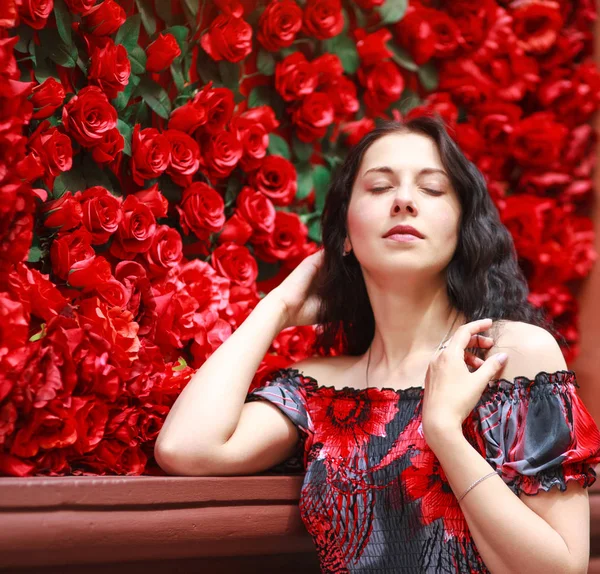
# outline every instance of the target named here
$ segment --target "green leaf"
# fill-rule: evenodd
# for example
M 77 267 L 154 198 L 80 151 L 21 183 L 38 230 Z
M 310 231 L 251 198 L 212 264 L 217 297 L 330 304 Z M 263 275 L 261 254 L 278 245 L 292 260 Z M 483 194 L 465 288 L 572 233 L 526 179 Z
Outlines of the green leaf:
M 314 149 L 312 144 L 300 141 L 296 136 L 293 136 L 292 141 L 292 145 L 294 153 L 296 159 L 302 162 L 308 162 L 313 153 Z
M 44 54 L 57 64 L 69 68 L 75 68 L 78 57 L 77 47 L 73 44 L 68 47 L 61 39 L 57 31 L 49 28 L 43 28 L 39 33 Z
M 318 211 L 322 211 L 329 188 L 331 177 L 329 170 L 324 165 L 316 165 L 313 169 L 312 178 L 315 191 L 315 206 Z
M 34 342 L 46 336 L 47 332 L 46 331 L 46 323 L 42 323 L 41 326 L 41 330 L 37 333 L 31 336 L 29 340 L 30 342 Z
M 124 148 L 123 152 L 127 155 L 131 156 L 131 144 L 132 130 L 131 126 L 119 118 L 117 122 L 117 127 L 124 139 Z
M 171 75 L 176 86 L 178 93 L 181 93 L 185 87 L 186 79 L 182 71 L 181 62 L 174 61 L 170 67 Z
M 429 62 L 423 66 L 419 67 L 417 74 L 421 84 L 426 91 L 432 92 L 436 90 L 439 84 L 439 78 L 438 71 L 436 67 L 432 62 Z
M 259 72 L 267 76 L 273 75 L 275 70 L 275 60 L 272 54 L 266 51 L 261 49 L 258 53 L 257 62 L 257 68 Z
M 150 0 L 134 0 L 137 6 L 140 13 L 142 22 L 147 33 L 150 37 L 156 33 L 156 21 L 154 16 L 152 4 Z
M 113 184 L 109 176 L 110 170 L 106 170 L 94 161 L 91 155 L 86 154 L 83 159 L 81 168 L 85 179 L 86 188 L 97 186 L 101 186 L 114 194 Z
M 183 3 L 190 13 L 191 15 L 195 17 L 197 15 L 199 2 L 198 0 L 183 0 Z
M 240 79 L 241 75 L 241 69 L 239 64 L 233 63 L 226 60 L 220 60 L 218 64 L 221 79 L 224 86 L 235 92 L 239 90 Z
M 135 14 L 127 19 L 126 21 L 118 30 L 115 37 L 115 44 L 121 44 L 130 52 L 136 47 L 138 46 L 138 42 L 141 18 L 140 14 Z
M 289 146 L 285 139 L 275 133 L 271 133 L 269 136 L 269 143 L 268 148 L 269 152 L 273 155 L 278 155 L 283 157 L 289 160 L 291 159 L 291 155 Z
M 228 180 L 227 186 L 225 194 L 225 198 L 226 206 L 228 207 L 234 204 L 240 191 L 241 191 L 242 185 L 239 179 L 231 176 Z
M 55 179 L 53 189 L 53 198 L 60 198 L 65 192 L 69 191 L 73 192 L 86 189 L 86 183 L 83 176 L 78 169 L 73 169 L 62 173 Z
M 167 92 L 158 84 L 147 77 L 143 77 L 138 87 L 138 92 L 151 109 L 158 115 L 164 119 L 168 119 L 171 111 L 171 103 Z
M 322 234 L 320 218 L 313 219 L 308 227 L 308 234 L 310 239 L 318 243 L 322 243 Z
M 39 262 L 42 258 L 42 251 L 40 247 L 38 246 L 32 245 L 30 248 L 28 255 L 27 261 L 30 263 L 34 263 Z
M 386 0 L 383 5 L 375 8 L 375 10 L 379 13 L 381 20 L 380 24 L 383 25 L 392 24 L 397 22 L 403 18 L 406 12 L 408 4 L 408 0 Z
M 418 106 L 422 103 L 417 93 L 409 89 L 405 89 L 402 94 L 400 98 L 390 106 L 390 109 L 398 109 L 403 116 L 407 114 L 414 108 Z
M 270 89 L 266 86 L 257 86 L 252 89 L 248 97 L 248 108 L 252 108 L 257 107 L 264 105 L 270 105 Z
M 54 0 L 54 11 L 57 28 L 59 34 L 64 43 L 68 46 L 72 46 L 72 35 L 71 33 L 72 17 L 70 12 L 63 0 Z
M 52 77 L 59 80 L 59 77 L 55 67 L 47 60 L 43 58 L 38 58 L 36 66 L 34 68 L 34 74 L 36 79 L 39 83 L 43 83 L 47 78 Z
M 386 45 L 390 50 L 393 54 L 392 58 L 397 64 L 403 68 L 408 70 L 414 72 L 418 70 L 418 65 L 414 61 L 408 52 L 402 48 L 396 45 L 390 40 Z
M 300 200 L 306 198 L 311 192 L 313 188 L 313 181 L 312 172 L 309 165 L 305 164 L 296 168 L 297 174 L 297 188 L 296 199 Z
M 161 32 L 163 35 L 168 33 L 174 36 L 183 54 L 185 47 L 187 43 L 188 29 L 186 26 L 177 26 L 173 26 L 166 29 Z
M 184 370 L 187 366 L 187 363 L 183 357 L 179 357 L 177 362 L 177 366 L 173 367 L 172 368 L 173 371 L 180 371 Z
M 116 98 L 112 100 L 112 102 L 117 111 L 121 111 L 125 109 L 130 99 L 135 87 L 140 83 L 140 77 L 131 73 L 128 84 L 123 91 L 118 94 Z
M 333 38 L 323 41 L 323 47 L 326 52 L 335 54 L 339 57 L 345 72 L 349 74 L 355 73 L 360 64 L 359 58 L 355 42 L 348 36 L 341 34 Z
M 207 83 L 211 81 L 216 82 L 214 81 L 220 82 L 221 78 L 219 68 L 216 62 L 202 49 L 198 49 L 197 65 L 196 63 L 198 73 L 203 83 Z
M 163 0 L 155 0 L 154 4 L 156 13 L 159 18 L 168 26 L 171 24 L 173 16 L 172 11 L 171 2 Z
M 131 72 L 135 74 L 143 74 L 146 70 L 147 57 L 145 52 L 140 46 L 136 45 L 132 50 L 128 52 L 129 59 L 131 64 Z
M 21 53 L 29 53 L 29 48 L 30 42 L 33 38 L 34 34 L 34 30 L 27 26 L 23 25 L 18 27 L 15 31 L 14 35 L 18 35 L 19 39 L 15 45 L 14 49 Z

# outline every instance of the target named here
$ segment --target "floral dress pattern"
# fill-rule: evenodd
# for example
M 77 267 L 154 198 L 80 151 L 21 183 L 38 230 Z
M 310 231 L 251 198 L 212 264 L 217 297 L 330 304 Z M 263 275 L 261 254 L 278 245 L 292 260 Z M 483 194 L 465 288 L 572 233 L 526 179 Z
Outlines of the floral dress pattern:
M 404 390 L 324 386 L 292 367 L 273 372 L 266 384 L 250 392 L 245 401 L 266 400 L 276 405 L 295 425 L 299 432 L 298 452 L 279 468 L 298 469 L 305 472 L 300 500 L 301 517 L 315 544 L 323 574 L 370 573 L 470 573 L 489 572 L 479 554 L 463 514 L 438 460 L 423 438 L 421 419 L 423 392 L 422 387 L 412 387 Z M 518 377 L 511 381 L 500 379 L 493 380 L 463 424 L 463 433 L 469 442 L 491 465 L 515 494 L 532 495 L 555 487 L 564 492 L 568 481 L 574 480 L 586 488 L 596 481 L 594 466 L 600 461 L 600 432 L 576 391 L 578 387 L 573 370 L 552 373 L 540 372 L 532 379 Z

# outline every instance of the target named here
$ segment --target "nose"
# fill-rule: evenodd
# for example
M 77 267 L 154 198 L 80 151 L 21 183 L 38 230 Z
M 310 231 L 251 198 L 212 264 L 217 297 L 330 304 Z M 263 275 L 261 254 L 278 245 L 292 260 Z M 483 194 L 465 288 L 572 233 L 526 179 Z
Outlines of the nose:
M 417 214 L 417 207 L 409 185 L 402 185 L 398 187 L 397 193 L 393 197 L 392 210 L 392 214 L 396 214 L 404 211 L 411 214 Z

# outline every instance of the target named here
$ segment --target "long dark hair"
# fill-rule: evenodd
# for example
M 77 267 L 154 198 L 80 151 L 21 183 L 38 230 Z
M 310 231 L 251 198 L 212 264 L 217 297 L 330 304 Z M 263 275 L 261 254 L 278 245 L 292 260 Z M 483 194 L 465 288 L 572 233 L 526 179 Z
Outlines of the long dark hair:
M 354 182 L 364 154 L 371 144 L 383 136 L 393 133 L 417 133 L 430 137 L 436 144 L 442 162 L 458 195 L 462 208 L 462 216 L 458 242 L 454 255 L 446 269 L 447 291 L 451 305 L 470 321 L 489 317 L 495 321 L 504 320 L 520 321 L 540 326 L 557 335 L 540 310 L 528 301 L 528 283 L 519 265 L 512 237 L 500 220 L 499 213 L 488 192 L 484 177 L 477 167 L 467 159 L 447 132 L 443 120 L 436 116 L 423 116 L 404 121 L 386 121 L 364 136 L 349 152 L 333 178 L 327 195 L 321 220 L 324 252 L 324 261 L 315 282 L 315 290 L 321 301 L 319 312 L 316 348 L 319 352 L 338 354 L 343 351 L 351 355 L 360 355 L 367 351 L 375 333 L 375 321 L 360 265 L 353 252 L 346 256 L 342 255 L 347 229 L 347 213 Z

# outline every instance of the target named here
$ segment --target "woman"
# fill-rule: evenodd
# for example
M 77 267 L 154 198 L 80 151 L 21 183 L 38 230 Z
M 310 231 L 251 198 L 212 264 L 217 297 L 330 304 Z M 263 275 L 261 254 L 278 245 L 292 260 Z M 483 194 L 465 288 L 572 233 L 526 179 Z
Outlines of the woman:
M 436 118 L 417 118 L 406 123 L 390 122 L 370 133 L 350 151 L 328 195 L 323 217 L 323 250 L 305 259 L 277 288 L 267 295 L 239 328 L 196 373 L 173 406 L 158 439 L 155 452 L 159 464 L 169 473 L 191 475 L 233 475 L 257 473 L 300 455 L 306 471 L 300 501 L 301 516 L 315 543 L 323 572 L 436 572 L 586 572 L 589 554 L 589 503 L 586 489 L 596 480 L 593 466 L 600 461 L 600 433 L 577 394 L 574 372 L 568 370 L 557 342 L 527 298 L 527 285 L 519 270 L 511 237 L 500 221 L 479 170 L 465 158 Z M 319 346 L 333 356 L 311 358 L 272 374 L 265 385 L 248 394 L 249 384 L 276 334 L 289 325 L 320 324 Z

